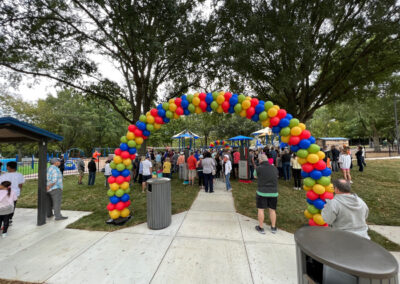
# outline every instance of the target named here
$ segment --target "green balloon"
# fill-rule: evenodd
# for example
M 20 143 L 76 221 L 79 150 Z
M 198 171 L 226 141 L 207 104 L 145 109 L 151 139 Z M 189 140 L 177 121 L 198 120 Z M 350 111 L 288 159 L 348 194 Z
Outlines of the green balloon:
M 173 113 L 171 111 L 167 110 L 166 113 L 166 117 L 170 119 L 173 118 Z
M 314 154 L 320 151 L 320 147 L 316 144 L 311 144 L 309 148 L 306 150 L 310 153 L 314 153 Z
M 130 165 L 126 166 L 126 169 L 131 170 L 132 170 L 133 166 L 131 163 Z
M 314 186 L 316 182 L 315 181 L 315 180 L 309 177 L 308 177 L 306 178 L 305 178 L 303 182 L 305 183 L 303 184 L 307 186 L 310 187 Z
M 259 116 L 260 121 L 263 121 L 267 119 L 268 117 L 267 113 L 268 112 L 264 111 L 260 113 Z M 240 107 L 241 109 L 241 104 Z
M 212 95 L 213 96 L 213 100 L 216 100 L 217 96 L 218 98 L 219 93 L 217 92 L 213 92 Z
M 312 214 L 316 214 L 320 212 L 314 205 L 308 205 L 307 210 Z
M 146 127 L 147 130 L 151 132 L 154 131 L 154 126 L 151 124 L 147 124 Z
M 290 129 L 289 127 L 285 127 L 281 129 L 280 134 L 282 136 L 286 136 L 290 135 Z
M 117 165 L 116 168 L 118 171 L 123 171 L 125 169 L 125 165 L 122 163 L 121 163 Z
M 122 144 L 123 143 L 127 143 L 128 140 L 126 136 L 122 136 L 120 140 Z
M 299 125 L 299 123 L 300 123 L 298 119 L 294 118 L 290 120 L 290 125 L 289 123 L 290 128 L 292 128 Z
M 308 151 L 304 149 L 301 149 L 297 151 L 297 156 L 301 158 L 306 158 L 308 155 Z
M 128 188 L 123 192 L 129 194 L 131 190 L 132 189 Z
M 187 97 L 186 97 L 190 104 L 192 101 L 194 96 L 192 94 L 188 94 Z
M 268 101 L 264 103 L 264 108 L 267 112 L 271 107 L 273 107 L 274 104 L 272 103 L 274 102 Z
M 112 169 L 116 169 L 116 164 L 112 161 L 110 164 L 110 166 Z
M 241 103 L 245 100 L 246 97 L 242 94 L 241 93 L 238 97 L 238 102 Z
M 331 178 L 327 176 L 324 176 L 320 178 L 317 182 L 317 183 L 321 185 L 326 186 L 330 185 L 331 181 Z
M 195 106 L 193 104 L 189 104 L 188 109 L 191 113 L 195 112 Z
M 110 188 L 107 192 L 107 194 L 109 197 L 114 196 L 115 192 L 112 190 Z
M 140 115 L 139 120 L 142 122 L 146 122 L 147 118 L 146 119 L 146 115 L 142 115 L 144 114 Z
M 169 103 L 168 102 L 164 102 L 162 105 L 162 108 L 167 111 L 168 109 L 169 111 Z
M 120 197 L 124 195 L 124 190 L 122 189 L 118 189 L 115 194 L 117 197 Z
M 128 143 L 127 143 L 130 148 L 132 148 L 136 147 L 136 142 L 133 140 L 129 140 Z
M 213 110 L 216 110 L 218 107 L 218 103 L 215 101 L 213 101 L 210 105 Z

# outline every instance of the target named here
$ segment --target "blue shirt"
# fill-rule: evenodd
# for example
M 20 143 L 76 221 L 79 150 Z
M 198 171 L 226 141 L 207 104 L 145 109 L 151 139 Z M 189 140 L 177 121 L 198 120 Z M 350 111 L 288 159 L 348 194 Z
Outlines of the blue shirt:
M 161 158 L 162 158 L 161 154 L 157 154 L 155 158 L 156 162 L 160 162 L 159 163 L 161 162 Z
M 63 177 L 59 168 L 54 165 L 52 165 L 48 168 L 47 173 L 47 185 L 55 183 L 49 190 L 50 191 L 51 191 L 58 188 L 63 189 Z

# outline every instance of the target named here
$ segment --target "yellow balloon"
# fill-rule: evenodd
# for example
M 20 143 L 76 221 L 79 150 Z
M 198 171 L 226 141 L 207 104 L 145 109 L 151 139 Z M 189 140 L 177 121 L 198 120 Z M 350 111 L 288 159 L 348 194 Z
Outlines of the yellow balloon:
M 303 158 L 297 157 L 297 161 L 302 165 L 306 163 L 307 163 L 307 159 Z
M 161 125 L 157 123 L 153 123 L 155 124 L 153 125 L 155 130 L 159 130 L 161 127 Z
M 169 99 L 168 103 L 170 104 L 175 103 L 175 99 L 173 98 L 171 99 Z
M 300 135 L 302 131 L 300 127 L 296 126 L 292 128 L 291 129 L 291 135 L 295 136 L 299 136 Z
M 270 121 L 271 120 L 267 119 L 263 121 L 262 122 L 262 126 L 265 127 L 269 127 L 270 125 Z
M 115 164 L 119 164 L 122 163 L 122 158 L 120 156 L 116 155 L 115 155 L 113 159 L 113 160 Z
M 135 140 L 136 144 L 141 145 L 143 142 L 143 138 L 141 137 L 136 137 Z
M 198 106 L 200 103 L 200 98 L 198 97 L 194 97 L 192 101 L 192 103 L 194 106 Z
M 225 92 L 224 91 L 220 91 L 218 94 L 218 96 L 224 96 Z
M 246 110 L 242 109 L 239 114 L 241 117 L 246 117 L 247 115 L 247 114 Z
M 249 96 L 248 95 L 245 99 L 245 100 L 249 100 L 249 102 L 252 98 Z
M 128 140 L 133 140 L 135 137 L 134 133 L 129 131 L 128 131 L 126 136 Z
M 197 106 L 195 109 L 195 113 L 197 114 L 201 114 L 202 113 L 202 109 L 201 108 Z
M 123 159 L 123 163 L 126 167 L 127 166 L 131 165 L 131 159 L 125 159 L 124 161 Z
M 244 100 L 242 103 L 242 108 L 243 110 L 247 110 L 249 107 L 250 109 L 251 103 L 249 100 Z
M 288 143 L 290 138 L 290 136 L 281 136 L 281 141 L 285 143 Z
M 269 109 L 268 112 L 267 111 L 269 117 L 275 117 L 277 115 L 278 111 L 276 108 L 273 107 Z
M 150 115 L 150 114 L 149 110 L 148 112 L 146 112 L 145 116 L 146 114 L 146 116 Z
M 306 191 L 312 190 L 312 187 L 309 187 L 305 185 L 303 185 L 303 189 Z
M 177 108 L 177 105 L 174 103 L 170 103 L 169 106 L 169 110 L 173 112 L 175 112 Z
M 111 190 L 116 191 L 120 188 L 119 187 L 118 183 L 112 183 L 111 185 L 110 183 L 110 188 Z
M 223 95 L 218 95 L 216 99 L 217 102 L 220 106 L 225 100 L 225 99 Z
M 109 211 L 109 215 L 112 219 L 116 219 L 120 217 L 120 211 L 115 209 L 116 210 Z
M 120 213 L 120 216 L 123 217 L 128 217 L 130 213 L 130 210 L 128 208 L 124 208 Z
M 178 119 L 181 117 L 176 113 L 174 113 L 173 116 L 174 119 Z
M 334 189 L 333 184 L 329 184 L 331 185 L 325 186 L 325 190 L 328 192 L 334 193 Z
M 325 222 L 321 214 L 317 213 L 318 214 L 314 214 L 313 217 L 314 222 L 319 225 L 324 225 L 325 223 Z
M 197 91 L 195 94 L 194 92 L 194 97 L 198 97 L 199 95 L 199 93 Z
M 221 106 L 218 106 L 217 111 L 219 113 L 223 113 L 223 110 Z
M 305 130 L 306 129 L 306 125 L 303 123 L 299 123 L 298 126 L 299 127 L 303 130 Z
M 313 218 L 313 214 L 312 214 L 306 209 L 304 212 L 304 216 L 308 219 L 309 219 Z
M 273 108 L 276 108 L 278 110 L 281 108 L 277 105 L 274 105 Z
M 152 115 L 148 115 L 146 118 L 147 123 L 152 124 L 154 123 L 154 117 Z M 171 105 L 173 104 L 168 105 L 170 106 L 171 109 Z
M 325 157 L 325 153 L 323 151 L 319 151 L 318 153 L 317 151 L 317 154 L 320 160 L 323 160 Z
M 325 191 L 325 187 L 319 184 L 315 184 L 312 188 L 315 193 L 319 195 L 323 194 Z
M 317 154 L 309 154 L 307 157 L 307 161 L 310 163 L 314 164 L 318 162 L 319 160 L 319 158 Z
M 125 190 L 129 188 L 129 182 L 123 182 L 120 186 L 121 189 Z

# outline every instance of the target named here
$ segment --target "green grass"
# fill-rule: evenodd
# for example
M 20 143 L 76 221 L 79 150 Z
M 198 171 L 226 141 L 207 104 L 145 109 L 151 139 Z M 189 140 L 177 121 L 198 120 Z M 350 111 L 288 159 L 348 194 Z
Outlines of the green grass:
M 369 216 L 367 222 L 371 224 L 396 226 L 400 226 L 400 220 L 399 216 L 400 208 L 400 174 L 399 170 L 400 166 L 400 160 L 378 160 L 369 162 L 363 173 L 358 172 L 358 167 L 354 167 L 351 173 L 353 178 L 354 183 L 351 189 L 366 202 L 369 208 Z M 297 191 L 293 190 L 293 181 L 287 182 L 279 180 L 279 193 L 277 213 L 277 226 L 292 233 L 306 223 L 303 213 L 307 205 L 304 191 Z M 256 183 L 248 184 L 243 184 L 236 181 L 232 181 L 233 193 L 236 210 L 242 214 L 252 218 L 257 219 L 257 214 L 255 198 L 256 187 Z M 373 240 L 386 248 L 391 250 L 400 251 L 400 246 L 391 242 L 384 237 L 376 233 L 369 234 Z M 335 173 L 332 178 L 337 178 L 341 177 L 341 173 Z M 267 215 L 266 222 L 269 222 Z
M 62 206 L 62 210 L 66 210 L 89 211 L 93 213 L 78 220 L 67 227 L 69 228 L 91 230 L 112 231 L 146 222 L 146 194 L 141 192 L 141 185 L 135 184 L 131 190 L 131 204 L 130 209 L 133 210 L 133 218 L 123 226 L 105 225 L 105 221 L 109 219 L 108 212 L 106 208 L 109 201 L 104 184 L 105 180 L 103 174 L 97 174 L 95 186 L 91 187 L 87 186 L 87 175 L 83 178 L 84 185 L 77 185 L 77 176 L 66 176 L 64 179 L 64 186 Z M 196 197 L 198 192 L 198 187 L 188 187 L 181 184 L 183 183 L 176 178 L 172 180 L 171 188 L 172 190 L 172 214 L 179 213 L 188 210 Z M 32 208 L 36 208 L 37 204 L 37 180 L 31 180 L 26 182 L 18 202 L 18 207 Z

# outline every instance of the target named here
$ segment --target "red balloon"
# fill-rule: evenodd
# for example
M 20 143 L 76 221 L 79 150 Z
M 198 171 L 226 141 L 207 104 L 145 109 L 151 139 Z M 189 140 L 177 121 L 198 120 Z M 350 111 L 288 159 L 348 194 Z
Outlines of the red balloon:
M 118 149 L 115 149 L 114 154 L 116 155 L 120 155 L 122 152 L 120 148 L 116 148 Z
M 134 125 L 132 124 L 128 126 L 128 130 L 131 132 L 135 132 L 134 131 L 137 127 Z
M 323 170 L 326 168 L 326 164 L 323 160 L 319 160 L 318 162 L 314 164 L 315 169 L 322 171 Z
M 250 100 L 251 104 L 252 107 L 256 107 L 258 105 L 259 101 L 257 98 L 253 98 Z
M 321 200 L 326 201 L 326 199 L 333 199 L 334 195 L 333 193 L 326 191 L 324 193 L 320 195 L 320 199 L 323 199 Z
M 117 203 L 115 207 L 115 209 L 116 209 L 120 211 L 124 209 L 125 207 L 124 206 L 124 202 L 121 201 Z
M 221 106 L 224 111 L 229 110 L 230 105 L 228 101 L 224 101 Z
M 318 225 L 318 226 L 322 227 L 326 227 L 330 226 L 326 223 L 323 225 Z
M 288 144 L 291 145 L 295 145 L 299 144 L 300 140 L 300 137 L 298 136 L 291 136 L 289 139 L 289 140 Z
M 143 139 L 146 140 L 148 139 L 148 136 L 144 136 L 143 134 Z
M 136 156 L 136 154 L 132 154 L 131 156 L 130 154 L 130 159 L 133 160 L 135 160 Z
M 309 198 L 310 200 L 314 200 L 318 199 L 319 195 L 314 192 L 313 190 L 309 190 L 309 192 L 308 190 L 306 194 L 307 198 Z
M 311 135 L 310 131 L 306 130 L 303 130 L 300 135 L 300 138 L 303 139 L 308 139 L 312 136 Z
M 318 226 L 313 219 L 309 219 L 309 226 Z
M 142 131 L 139 129 L 135 129 L 134 131 L 134 135 L 137 137 L 142 137 Z
M 155 117 L 155 123 L 159 124 L 163 124 L 164 123 L 162 118 L 160 117 Z M 177 110 L 178 112 L 178 109 L 181 107 L 178 107 Z
M 277 115 L 280 119 L 281 119 L 285 118 L 287 114 L 286 110 L 282 109 L 279 109 Z
M 206 97 L 206 94 L 202 92 L 202 93 L 199 94 L 199 99 L 202 101 L 204 101 Z
M 182 105 L 181 104 L 182 99 L 180 98 L 176 98 L 175 101 L 175 103 L 178 107 Z
M 279 124 L 280 120 L 277 116 L 270 118 L 270 125 L 273 126 L 277 126 Z
M 150 114 L 154 117 L 158 116 L 158 110 L 154 108 L 150 110 Z
M 114 210 L 115 208 L 115 204 L 109 203 L 107 206 L 107 210 L 110 211 Z
M 130 153 L 127 151 L 123 151 L 120 156 L 121 156 L 122 159 L 128 159 L 130 157 Z
M 183 115 L 184 113 L 184 111 L 182 107 L 178 107 L 175 112 L 177 115 Z M 201 103 L 200 104 L 201 106 Z
M 111 184 L 116 182 L 116 180 L 114 176 L 110 176 L 109 178 L 108 176 L 108 183 Z
M 124 178 L 126 182 L 129 182 L 131 180 L 131 176 L 128 176 Z
M 314 170 L 314 166 L 313 165 L 309 163 L 306 163 L 302 165 L 302 167 L 303 171 L 309 173 Z
M 204 112 L 205 111 L 207 107 L 207 103 L 205 101 L 201 101 L 199 105 L 199 106 L 202 110 Z
M 129 200 L 127 201 L 126 201 L 124 205 L 125 205 L 125 208 L 129 207 L 131 205 L 131 201 Z
M 228 101 L 229 101 L 229 100 L 232 96 L 233 95 L 229 92 L 226 92 L 224 95 L 225 100 Z
M 246 111 L 247 115 L 251 117 L 250 118 L 255 114 L 255 108 L 251 106 L 252 107 L 249 107 Z
M 121 184 L 125 181 L 125 178 L 123 176 L 119 176 L 117 177 L 116 178 L 116 183 Z

